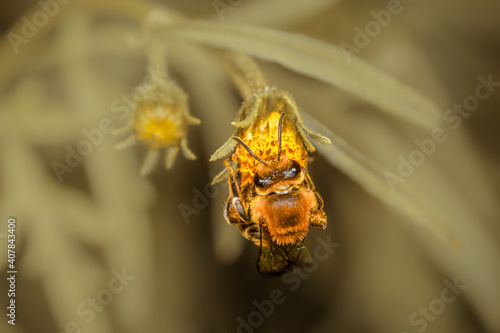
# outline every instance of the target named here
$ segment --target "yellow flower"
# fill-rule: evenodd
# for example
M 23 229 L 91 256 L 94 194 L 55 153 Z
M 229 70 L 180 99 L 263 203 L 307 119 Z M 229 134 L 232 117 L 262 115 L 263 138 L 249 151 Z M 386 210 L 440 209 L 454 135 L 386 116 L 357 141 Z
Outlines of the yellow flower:
M 150 148 L 141 168 L 141 175 L 145 175 L 149 174 L 155 165 L 159 157 L 159 149 L 166 149 L 165 164 L 167 169 L 171 168 L 174 162 L 180 146 L 185 157 L 192 160 L 196 159 L 194 153 L 188 148 L 187 141 L 188 125 L 196 125 L 200 124 L 200 120 L 191 116 L 188 111 L 186 94 L 172 81 L 161 80 L 156 88 L 146 92 L 142 101 L 139 102 L 131 115 L 128 124 L 124 127 L 115 131 L 114 134 L 121 133 L 133 129 L 134 133 L 115 147 L 118 149 L 124 149 L 134 144 L 138 141 Z
M 183 115 L 177 107 L 166 104 L 152 104 L 145 101 L 138 109 L 134 122 L 134 126 L 136 137 L 142 143 L 155 149 L 166 148 L 178 145 L 180 140 L 187 135 L 188 127 Z

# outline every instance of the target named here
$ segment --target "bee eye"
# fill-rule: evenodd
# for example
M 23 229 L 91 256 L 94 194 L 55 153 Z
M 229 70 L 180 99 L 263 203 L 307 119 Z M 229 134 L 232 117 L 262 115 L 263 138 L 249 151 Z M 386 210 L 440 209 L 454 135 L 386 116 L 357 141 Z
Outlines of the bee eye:
M 261 188 L 265 188 L 270 186 L 282 180 L 295 179 L 299 175 L 301 171 L 301 167 L 299 163 L 293 160 L 292 161 L 291 165 L 284 169 L 275 169 L 267 173 L 262 176 L 256 173 L 254 177 L 254 182 L 255 186 Z
M 297 161 L 293 160 L 292 161 L 292 166 L 288 168 L 283 171 L 283 177 L 286 178 L 294 178 L 301 172 L 301 168 L 299 163 Z
M 262 178 L 256 173 L 254 177 L 254 184 L 258 187 L 266 187 L 272 184 L 273 180 L 269 178 L 271 177 Z

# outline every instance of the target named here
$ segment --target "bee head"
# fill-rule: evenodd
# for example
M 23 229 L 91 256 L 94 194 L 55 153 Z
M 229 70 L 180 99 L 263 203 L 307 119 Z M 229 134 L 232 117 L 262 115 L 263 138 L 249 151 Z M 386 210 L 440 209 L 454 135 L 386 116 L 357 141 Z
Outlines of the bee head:
M 257 188 L 262 189 L 267 189 L 278 183 L 281 183 L 286 186 L 287 184 L 296 183 L 297 181 L 302 179 L 302 169 L 300 165 L 297 161 L 288 159 L 285 154 L 279 161 L 275 161 L 269 165 L 260 165 L 254 177 L 254 183 Z

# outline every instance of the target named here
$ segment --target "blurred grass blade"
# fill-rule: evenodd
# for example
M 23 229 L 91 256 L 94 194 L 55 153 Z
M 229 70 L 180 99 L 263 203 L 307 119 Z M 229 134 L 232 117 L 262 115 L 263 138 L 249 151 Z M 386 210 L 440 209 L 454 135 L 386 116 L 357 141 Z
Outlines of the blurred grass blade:
M 399 186 L 397 191 L 392 191 L 384 177 L 384 171 L 383 167 L 377 164 L 352 147 L 344 140 L 335 134 L 325 126 L 321 124 L 303 111 L 302 116 L 306 126 L 325 135 L 331 139 L 332 145 L 317 145 L 316 148 L 321 155 L 331 164 L 356 182 L 369 193 L 383 202 L 388 206 L 405 216 L 418 225 L 425 227 L 447 245 L 451 245 L 454 237 L 450 229 L 446 230 L 445 226 L 451 226 L 452 224 L 449 217 L 435 205 L 428 201 L 423 193 L 419 193 L 407 182 Z M 401 221 L 406 221 L 406 219 L 401 219 Z
M 451 276 L 459 276 L 471 288 L 466 292 L 475 309 L 487 324 L 494 328 L 499 326 L 498 314 L 499 302 L 497 297 L 488 297 L 499 294 L 498 280 L 500 276 L 498 248 L 492 235 L 482 227 L 482 223 L 474 213 L 467 214 L 467 209 L 462 211 L 458 217 L 456 211 L 445 210 L 443 203 L 439 198 L 429 192 L 435 190 L 431 187 L 419 190 L 409 181 L 398 185 L 398 190 L 393 193 L 384 178 L 384 169 L 350 146 L 326 127 L 303 112 L 303 117 L 305 125 L 330 137 L 332 141 L 332 145 L 317 145 L 317 150 L 326 160 L 356 182 L 369 193 L 406 217 L 397 220 L 402 222 L 419 241 L 431 258 Z M 442 242 L 435 242 L 423 232 L 417 230 L 416 226 L 421 226 L 439 238 Z M 462 205 L 467 202 L 457 200 L 456 205 Z
M 432 128 L 437 124 L 440 112 L 436 106 L 414 90 L 404 85 L 392 77 L 376 69 L 353 55 L 347 57 L 339 47 L 296 34 L 264 28 L 232 24 L 233 25 L 200 21 L 192 21 L 165 28 L 165 35 L 193 41 L 216 47 L 237 51 L 269 61 L 275 62 L 299 73 L 307 75 L 334 85 L 379 107 L 381 110 L 425 128 Z
M 330 8 L 340 2 L 339 0 L 311 0 L 306 3 L 301 0 L 259 0 L 257 1 L 249 1 L 245 2 L 243 10 L 238 10 L 232 11 L 230 15 L 224 15 L 219 12 L 211 18 L 212 21 L 219 20 L 229 23 L 233 22 L 244 23 L 250 23 L 257 26 L 263 26 L 275 28 L 282 28 L 295 27 L 300 23 L 308 20 Z

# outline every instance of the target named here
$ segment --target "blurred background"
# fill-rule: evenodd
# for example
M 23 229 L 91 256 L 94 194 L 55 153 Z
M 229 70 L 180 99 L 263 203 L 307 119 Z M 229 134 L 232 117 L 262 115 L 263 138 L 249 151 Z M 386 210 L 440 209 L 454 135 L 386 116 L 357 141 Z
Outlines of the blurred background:
M 410 178 L 419 192 L 458 223 L 452 231 L 462 244 L 456 248 L 439 243 L 434 236 L 368 194 L 362 187 L 332 166 L 321 154 L 315 153 L 309 168 L 313 182 L 324 200 L 329 227 L 323 231 L 311 230 L 306 240 L 311 251 L 329 240 L 339 245 L 308 272 L 280 278 L 263 278 L 256 270 L 257 249 L 221 216 L 227 185 L 210 186 L 213 176 L 222 169 L 222 161 L 208 163 L 209 157 L 233 132 L 232 122 L 242 102 L 218 61 L 208 49 L 173 40 L 166 44 L 170 74 L 188 95 L 191 114 L 201 119 L 202 125 L 189 128 L 189 145 L 199 159 L 191 162 L 180 155 L 169 172 L 161 162 L 147 178 L 138 174 L 146 151 L 141 145 L 119 152 L 112 147 L 124 139 L 102 129 L 123 126 L 127 119 L 118 111 L 147 76 L 148 49 L 143 21 L 153 9 L 168 8 L 186 16 L 226 23 L 241 23 L 298 33 L 333 44 L 357 46 L 356 56 L 426 96 L 444 112 L 476 92 L 480 76 L 500 82 L 500 3 L 491 1 L 400 1 L 397 14 L 360 48 L 356 43 L 357 33 L 375 19 L 374 13 L 394 7 L 394 1 L 193 1 L 121 2 L 25 0 L 4 5 L 0 18 L 3 37 L 0 46 L 0 208 L 2 220 L 0 234 L 2 332 L 334 332 L 500 332 L 499 190 L 500 178 L 499 120 L 500 94 L 493 85 L 491 93 L 457 128 L 442 124 L 448 137 Z M 257 61 L 270 82 L 292 94 L 303 109 L 357 149 L 395 173 L 401 156 L 407 157 L 416 147 L 414 141 L 430 137 L 431 132 L 390 116 L 340 89 L 268 62 Z M 18 269 L 16 289 L 16 326 L 7 324 L 7 218 L 16 217 L 16 262 Z M 81 158 L 67 156 L 80 148 L 87 154 Z M 59 176 L 54 167 L 66 166 Z M 40 25 L 26 28 L 26 21 Z

